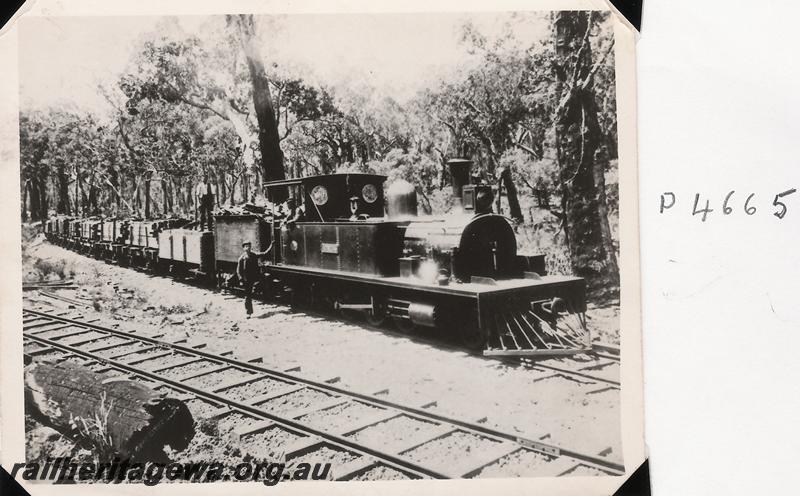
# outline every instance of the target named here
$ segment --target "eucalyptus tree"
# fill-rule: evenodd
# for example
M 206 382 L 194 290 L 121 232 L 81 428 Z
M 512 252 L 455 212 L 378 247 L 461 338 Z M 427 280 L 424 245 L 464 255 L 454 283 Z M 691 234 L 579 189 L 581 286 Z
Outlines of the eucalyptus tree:
M 46 184 L 49 173 L 49 164 L 50 136 L 45 116 L 37 112 L 20 114 L 20 154 L 22 198 L 22 220 L 40 221 L 47 218 L 48 211 L 47 192 Z
M 564 11 L 553 14 L 553 33 L 555 41 L 555 56 L 552 66 L 557 82 L 557 105 L 553 113 L 553 128 L 555 134 L 562 207 L 564 213 L 567 238 L 575 273 L 597 281 L 603 278 L 618 284 L 619 278 L 616 255 L 609 224 L 604 175 L 607 167 L 607 157 L 600 153 L 603 143 L 608 144 L 599 116 L 600 112 L 594 78 L 601 67 L 608 62 L 612 66 L 613 37 L 605 39 L 598 35 L 602 14 L 596 12 Z

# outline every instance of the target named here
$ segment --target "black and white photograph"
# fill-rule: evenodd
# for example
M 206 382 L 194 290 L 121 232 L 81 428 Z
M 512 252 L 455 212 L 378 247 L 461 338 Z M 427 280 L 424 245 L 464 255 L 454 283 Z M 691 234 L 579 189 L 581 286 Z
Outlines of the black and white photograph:
M 126 484 L 159 485 L 236 482 L 271 486 L 316 481 L 378 482 L 432 479 L 614 480 L 605 487 L 618 487 L 641 462 L 642 432 L 638 399 L 642 378 L 625 383 L 622 372 L 640 376 L 636 212 L 622 211 L 636 201 L 635 156 L 623 157 L 621 141 L 634 139 L 635 113 L 627 72 L 621 72 L 621 59 L 633 60 L 633 30 L 615 9 L 449 10 L 426 12 L 307 12 L 200 15 L 24 15 L 17 20 L 19 187 L 17 226 L 21 225 L 21 326 L 16 333 L 22 355 L 16 401 L 24 413 L 24 458 L 16 459 L 14 477 L 28 484 Z

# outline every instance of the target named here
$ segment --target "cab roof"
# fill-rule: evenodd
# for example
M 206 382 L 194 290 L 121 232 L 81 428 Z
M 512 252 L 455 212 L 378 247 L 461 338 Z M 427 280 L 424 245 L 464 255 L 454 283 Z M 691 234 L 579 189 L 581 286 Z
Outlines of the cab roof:
M 355 172 L 346 172 L 344 173 L 340 173 L 326 174 L 307 176 L 300 178 L 296 178 L 273 181 L 268 182 L 263 185 L 266 188 L 282 186 L 300 185 L 306 182 L 316 182 L 328 180 L 334 180 L 343 177 L 347 178 L 351 176 L 364 178 L 369 177 L 384 180 L 388 177 L 384 175 Z

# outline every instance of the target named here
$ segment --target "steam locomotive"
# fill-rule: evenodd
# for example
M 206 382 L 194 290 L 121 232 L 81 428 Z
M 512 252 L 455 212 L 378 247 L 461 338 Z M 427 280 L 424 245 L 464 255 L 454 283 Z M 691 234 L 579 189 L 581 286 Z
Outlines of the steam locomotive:
M 272 248 L 261 265 L 262 278 L 255 289 L 265 295 L 288 295 L 291 302 L 326 306 L 344 314 L 363 316 L 371 325 L 380 326 L 390 322 L 403 333 L 430 332 L 457 339 L 467 348 L 483 351 L 485 355 L 548 355 L 577 353 L 590 350 L 591 343 L 585 320 L 586 286 L 582 278 L 546 274 L 544 256 L 518 253 L 516 236 L 510 219 L 492 212 L 494 192 L 489 184 L 470 184 L 470 160 L 450 160 L 455 212 L 441 216 L 418 215 L 415 186 L 399 180 L 384 188 L 385 176 L 361 173 L 343 173 L 305 177 L 265 183 L 265 192 L 269 201 L 288 195 L 304 205 L 304 218 L 289 222 L 272 213 L 215 214 L 213 231 L 200 231 L 187 220 L 76 219 L 62 216 L 47 221 L 44 232 L 50 241 L 109 262 L 178 277 L 190 277 L 228 288 L 237 286 L 235 269 L 243 241 L 250 241 L 257 252 Z

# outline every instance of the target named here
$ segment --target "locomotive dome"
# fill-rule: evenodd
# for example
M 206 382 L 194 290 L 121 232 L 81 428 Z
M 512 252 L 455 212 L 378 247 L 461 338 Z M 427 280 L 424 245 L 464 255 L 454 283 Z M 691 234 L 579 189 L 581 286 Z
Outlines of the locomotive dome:
M 417 194 L 414 185 L 404 180 L 400 179 L 391 183 L 386 192 L 386 203 L 387 217 L 391 220 L 405 220 L 417 216 L 418 212 Z

